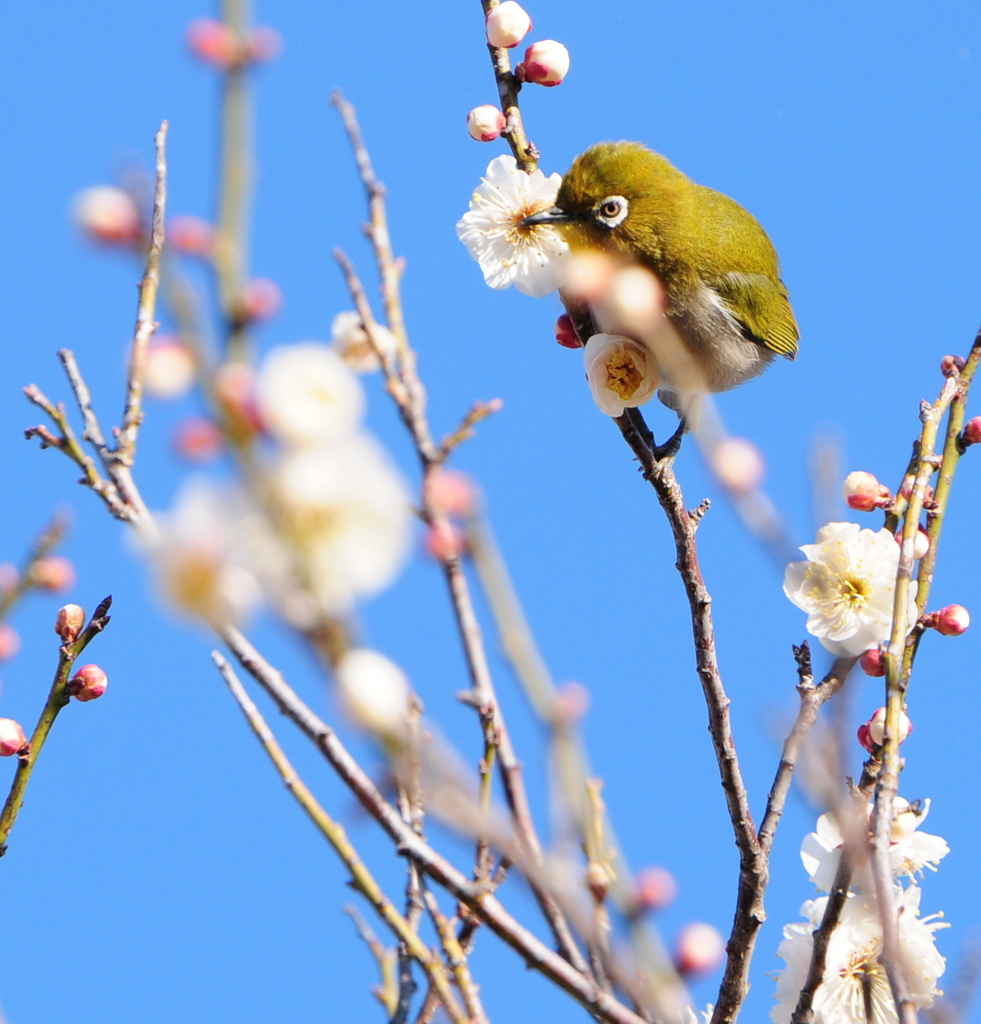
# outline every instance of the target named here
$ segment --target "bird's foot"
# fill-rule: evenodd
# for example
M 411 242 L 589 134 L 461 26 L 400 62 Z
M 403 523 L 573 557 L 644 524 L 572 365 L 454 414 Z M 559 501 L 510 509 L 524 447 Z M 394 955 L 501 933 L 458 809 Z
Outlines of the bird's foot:
M 656 445 L 652 443 L 652 451 L 655 461 L 659 462 L 672 459 L 675 457 L 680 449 L 683 437 L 688 429 L 687 423 L 685 419 L 681 419 L 677 428 L 672 436 L 663 445 Z M 651 442 L 653 442 L 653 437 L 650 438 Z

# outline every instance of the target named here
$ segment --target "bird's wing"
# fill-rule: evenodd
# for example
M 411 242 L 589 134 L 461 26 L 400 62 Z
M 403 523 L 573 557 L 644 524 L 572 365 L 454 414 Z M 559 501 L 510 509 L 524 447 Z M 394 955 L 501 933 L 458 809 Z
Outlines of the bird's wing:
M 791 360 L 796 357 L 798 350 L 799 331 L 789 300 L 787 290 L 781 282 L 763 274 L 731 272 L 718 277 L 708 283 L 719 294 L 747 337 L 766 348 Z

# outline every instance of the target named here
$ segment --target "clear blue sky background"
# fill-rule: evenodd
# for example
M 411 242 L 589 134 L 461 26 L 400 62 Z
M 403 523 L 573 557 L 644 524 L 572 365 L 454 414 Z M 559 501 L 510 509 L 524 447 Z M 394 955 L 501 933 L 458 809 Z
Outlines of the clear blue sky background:
M 80 570 L 73 598 L 91 609 L 106 592 L 115 595 L 113 624 L 93 652 L 112 680 L 104 701 L 69 707 L 52 734 L 0 870 L 0 999 L 11 1024 L 316 1021 L 380 1021 L 369 991 L 375 968 L 339 907 L 351 898 L 336 858 L 283 791 L 209 664 L 210 638 L 163 611 L 122 533 L 61 457 L 24 442 L 21 429 L 38 421 L 19 389 L 34 380 L 53 397 L 68 398 L 54 352 L 65 344 L 76 350 L 106 421 L 117 418 L 139 268 L 121 258 L 94 253 L 74 236 L 67 211 L 77 189 L 110 180 L 122 159 L 149 161 L 157 123 L 170 119 L 170 211 L 210 216 L 214 192 L 216 84 L 182 49 L 186 24 L 211 10 L 189 3 L 55 3 L 9 6 L 3 15 L 0 326 L 2 343 L 0 559 L 16 560 L 54 507 L 70 503 L 77 521 L 66 549 Z M 738 869 L 694 670 L 687 615 L 666 524 L 614 427 L 592 406 L 579 357 L 551 342 L 557 301 L 488 290 L 453 228 L 496 145 L 474 144 L 463 127 L 468 108 L 495 99 L 478 2 L 259 5 L 258 18 L 283 32 L 284 56 L 258 75 L 258 168 L 252 269 L 281 283 L 286 307 L 262 334 L 263 345 L 326 337 L 334 314 L 350 305 L 329 254 L 340 243 L 367 269 L 362 197 L 328 91 L 339 85 L 357 105 L 379 174 L 389 186 L 394 244 L 409 261 L 404 296 L 437 431 L 449 429 L 474 398 L 502 397 L 505 408 L 457 460 L 479 479 L 529 615 L 557 678 L 581 680 L 594 695 L 585 733 L 630 862 L 663 864 L 678 877 L 680 897 L 660 922 L 669 940 L 690 919 L 729 929 Z M 898 483 L 917 425 L 918 400 L 938 392 L 943 353 L 966 352 L 981 316 L 981 17 L 975 4 L 825 2 L 820 4 L 533 0 L 534 38 L 558 38 L 571 49 L 572 71 L 560 89 L 527 89 L 522 104 L 546 171 L 564 170 L 575 154 L 599 139 L 640 139 L 755 212 L 776 242 L 802 330 L 801 355 L 719 402 L 730 429 L 758 443 L 768 462 L 768 487 L 800 544 L 813 537 L 806 458 L 816 436 L 838 436 L 845 463 Z M 926 637 L 912 691 L 904 795 L 934 798 L 928 829 L 948 838 L 953 852 L 924 884 L 923 910 L 945 910 L 954 926 L 939 937 L 952 974 L 980 917 L 977 694 L 980 629 L 958 640 Z M 804 638 L 803 615 L 781 595 L 781 577 L 720 499 L 698 533 L 738 743 L 757 815 L 778 761 L 772 726 L 795 707 L 792 644 Z M 453 700 L 466 679 L 437 570 L 418 557 L 393 589 L 362 610 L 367 637 L 406 666 L 433 716 L 475 761 L 479 741 L 471 713 Z M 797 794 L 779 832 L 746 1020 L 761 1021 L 769 1011 L 780 928 L 812 893 L 796 851 L 815 814 Z M 484 933 L 473 961 L 492 1019 L 510 1024 L 587 1018 Z M 56 662 L 55 599 L 34 599 L 14 616 L 25 650 L 2 670 L 0 713 L 33 724 Z M 981 609 L 976 519 L 981 473 L 972 452 L 957 479 L 934 602 Z M 283 727 L 298 766 L 389 884 L 400 882 L 387 846 L 326 767 Z M 169 433 L 194 402 L 150 408 L 137 474 L 152 508 L 166 508 L 186 471 L 169 452 Z M 538 807 L 545 811 L 541 739 L 503 665 L 497 673 Z M 316 708 L 337 717 L 312 668 L 269 623 L 256 636 Z M 411 475 L 415 465 L 386 397 L 373 386 L 371 422 Z M 676 465 L 690 504 L 721 496 L 689 443 Z M 880 704 L 878 682 L 858 681 L 853 726 Z M 542 930 L 516 882 L 505 894 Z M 695 989 L 700 1004 L 714 997 L 713 979 Z M 353 736 L 352 744 L 376 768 L 380 758 Z M 654 427 L 669 429 L 670 413 L 653 409 Z M 14 770 L 0 763 L 0 788 Z M 450 846 L 466 866 L 467 846 Z

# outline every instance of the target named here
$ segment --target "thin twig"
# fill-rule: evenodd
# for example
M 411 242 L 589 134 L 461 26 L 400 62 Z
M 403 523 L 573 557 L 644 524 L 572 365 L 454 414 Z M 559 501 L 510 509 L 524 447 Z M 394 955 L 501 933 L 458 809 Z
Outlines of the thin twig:
M 35 574 L 37 563 L 46 558 L 61 541 L 69 526 L 70 518 L 66 512 L 60 512 L 55 514 L 50 523 L 39 534 L 32 545 L 17 576 L 16 583 L 11 588 L 0 592 L 0 621 L 6 619 L 12 610 L 23 597 L 37 586 Z
M 455 981 L 472 1024 L 488 1024 L 488 1020 L 479 996 L 478 986 L 473 981 L 466 954 L 459 942 L 455 929 L 455 920 L 448 919 L 442 912 L 434 894 L 427 890 L 425 894 L 425 902 L 442 944 L 446 961 L 453 973 Z
M 378 964 L 382 985 L 372 987 L 372 992 L 385 1009 L 391 1024 L 395 1023 L 399 1000 L 398 982 L 396 977 L 398 959 L 394 950 L 384 946 L 370 927 L 356 907 L 349 905 L 344 908 L 344 912 L 352 919 L 359 934 Z
M 349 840 L 343 827 L 328 815 L 293 768 L 258 709 L 248 696 L 227 660 L 217 651 L 212 653 L 212 659 L 255 733 L 289 790 L 337 853 L 351 874 L 353 887 L 369 901 L 379 915 L 411 952 L 438 991 L 445 1010 L 455 1024 L 469 1024 L 454 996 L 443 964 L 430 950 L 383 892 Z
M 68 683 L 72 668 L 77 658 L 93 639 L 103 630 L 110 620 L 108 612 L 112 599 L 108 597 L 99 604 L 85 629 L 73 643 L 62 645 L 59 650 L 59 659 L 53 682 L 40 717 L 29 742 L 18 755 L 18 766 L 9 792 L 0 815 L 0 858 L 6 853 L 8 839 L 23 803 L 24 797 L 34 769 L 42 749 L 57 716 L 70 700 Z

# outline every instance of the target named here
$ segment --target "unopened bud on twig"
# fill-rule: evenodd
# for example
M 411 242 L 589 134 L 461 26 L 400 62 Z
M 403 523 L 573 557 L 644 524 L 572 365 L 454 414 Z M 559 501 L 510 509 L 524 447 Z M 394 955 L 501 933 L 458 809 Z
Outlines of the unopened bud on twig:
M 963 440 L 966 445 L 976 444 L 981 442 L 981 416 L 976 416 L 969 420 L 964 427 L 963 435 Z
M 54 627 L 55 631 L 65 644 L 71 644 L 77 639 L 85 623 L 85 612 L 78 604 L 67 604 L 59 610 Z
M 216 232 L 214 226 L 200 218 L 189 215 L 178 215 L 168 220 L 166 227 L 166 243 L 175 250 L 186 254 L 205 258 L 210 257 L 214 245 Z
M 474 108 L 467 115 L 467 128 L 471 137 L 478 141 L 487 142 L 496 140 L 500 135 L 506 126 L 506 120 L 502 112 L 496 106 L 485 104 Z
M 930 542 L 929 535 L 923 527 L 919 526 L 913 540 L 913 556 L 914 560 L 919 560 L 925 557 L 929 550 L 930 546 Z M 902 545 L 903 537 L 903 529 L 896 531 L 895 538 L 898 544 Z
M 241 47 L 238 38 L 234 32 L 220 21 L 210 18 L 196 19 L 189 27 L 186 38 L 188 49 L 197 59 L 223 70 L 233 66 L 241 60 Z
M 237 319 L 245 323 L 269 320 L 278 313 L 282 306 L 282 293 L 278 285 L 269 278 L 254 278 L 245 284 L 236 302 L 234 314 Z
M 18 652 L 20 648 L 20 640 L 19 635 L 15 629 L 8 623 L 4 622 L 0 622 L 0 661 L 7 661 L 14 657 Z
M 194 357 L 189 348 L 176 337 L 165 335 L 153 338 L 148 348 L 144 368 L 144 385 L 148 394 L 160 399 L 175 399 L 184 395 L 193 385 L 196 375 L 196 366 Z
M 194 416 L 181 421 L 175 429 L 172 439 L 173 448 L 178 455 L 190 462 L 203 463 L 214 461 L 224 450 L 224 440 L 219 428 L 211 419 L 201 416 Z
M 232 427 L 238 432 L 251 433 L 261 428 L 261 419 L 258 408 L 256 394 L 256 370 L 247 363 L 236 361 L 229 361 L 218 367 L 213 376 L 212 385 L 215 398 L 227 417 Z
M 877 746 L 881 746 L 884 739 L 885 723 L 887 711 L 886 707 L 880 707 L 866 723 L 871 741 Z M 901 711 L 899 727 L 899 742 L 903 743 L 912 731 L 913 726 L 906 713 Z
M 18 722 L 9 718 L 0 718 L 0 756 L 11 756 L 20 752 L 26 746 L 27 742 L 23 729 Z
M 68 689 L 71 695 L 81 702 L 87 702 L 101 697 L 105 692 L 108 680 L 105 672 L 98 666 L 94 664 L 88 664 L 79 669 L 69 682 Z
M 935 629 L 943 635 L 948 636 L 955 636 L 963 634 L 968 629 L 970 622 L 970 616 L 966 608 L 958 604 L 952 604 L 942 609 L 938 612 L 931 613 L 926 619 L 926 626 Z
M 905 477 L 899 491 L 900 496 L 908 501 L 912 494 L 915 483 L 915 476 L 911 474 Z M 933 501 L 934 494 L 934 490 L 932 486 L 926 485 L 924 489 L 924 505 L 927 505 Z
M 610 877 L 608 872 L 599 862 L 591 861 L 587 866 L 585 874 L 585 884 L 596 902 L 601 903 L 605 901 L 610 887 Z
M 725 951 L 725 942 L 719 931 L 709 924 L 701 923 L 691 923 L 683 928 L 677 939 L 675 947 L 675 963 L 678 970 L 682 975 L 703 974 L 713 970 L 721 964 Z
M 572 725 L 580 721 L 585 715 L 588 710 L 590 702 L 590 695 L 588 689 L 580 683 L 575 681 L 567 681 L 558 687 L 556 713 L 558 721 L 565 725 Z
M 723 486 L 734 495 L 743 496 L 751 493 L 759 487 L 765 474 L 765 464 L 762 455 L 756 446 L 744 439 L 730 437 L 719 442 L 711 450 L 709 459 L 712 469 Z
M 459 557 L 463 555 L 466 549 L 466 538 L 464 533 L 457 525 L 445 520 L 441 520 L 430 525 L 424 536 L 424 548 L 427 554 L 441 562 L 446 562 Z
M 20 578 L 20 574 L 17 568 L 13 565 L 9 563 L 0 563 L 0 593 L 7 593 L 14 590 L 18 585 Z
M 532 20 L 525 10 L 514 0 L 505 0 L 487 13 L 486 30 L 488 42 L 495 47 L 513 48 L 522 40 L 532 28 Z
M 84 190 L 76 198 L 74 208 L 76 222 L 83 233 L 92 240 L 107 244 L 132 244 L 138 241 L 141 235 L 140 217 L 135 201 L 129 193 L 115 186 L 99 186 Z
M 673 902 L 677 894 L 677 882 L 671 873 L 662 867 L 651 866 L 640 869 L 635 878 L 635 898 L 638 908 L 642 910 L 658 911 L 666 908 Z
M 843 497 L 849 508 L 859 511 L 871 511 L 885 504 L 891 496 L 888 488 L 881 484 L 873 474 L 863 471 L 854 471 L 847 476 L 844 482 L 842 490 Z
M 31 583 L 39 589 L 50 591 L 59 592 L 70 589 L 75 584 L 76 576 L 73 564 L 68 559 L 61 556 L 47 556 L 35 562 L 31 568 Z
M 526 51 L 524 62 L 516 66 L 515 73 L 520 81 L 538 84 L 551 87 L 560 84 L 569 71 L 570 59 L 567 48 L 562 44 L 553 40 L 544 40 L 531 45 Z
M 582 348 L 583 346 L 574 328 L 571 317 L 567 313 L 558 316 L 555 327 L 555 335 L 557 343 L 564 347 L 572 349 Z
M 955 355 L 947 355 L 943 357 L 940 365 L 941 371 L 945 377 L 954 376 L 964 369 L 966 362 L 963 357 Z
M 886 671 L 885 659 L 880 648 L 873 648 L 866 651 L 860 658 L 860 665 L 863 671 L 870 676 L 875 677 L 881 677 L 885 675 Z
M 377 651 L 362 648 L 347 651 L 337 663 L 335 674 L 339 701 L 347 714 L 362 728 L 386 738 L 397 738 L 406 732 L 410 688 L 407 678 L 399 666 Z
M 425 500 L 431 508 L 449 515 L 464 517 L 471 515 L 475 510 L 477 503 L 477 494 L 475 486 L 467 474 L 457 470 L 438 468 L 427 476 L 425 484 Z

